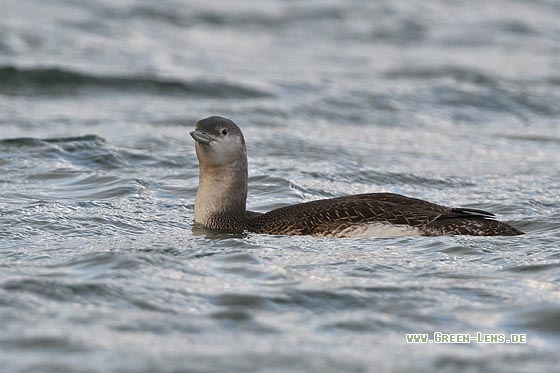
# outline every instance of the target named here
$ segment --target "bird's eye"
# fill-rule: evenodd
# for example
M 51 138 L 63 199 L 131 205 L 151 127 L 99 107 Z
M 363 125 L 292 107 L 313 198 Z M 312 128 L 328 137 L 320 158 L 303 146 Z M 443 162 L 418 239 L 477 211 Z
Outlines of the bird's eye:
M 223 128 L 225 129 L 222 129 L 222 133 L 223 135 L 227 135 L 228 132 L 227 129 Z

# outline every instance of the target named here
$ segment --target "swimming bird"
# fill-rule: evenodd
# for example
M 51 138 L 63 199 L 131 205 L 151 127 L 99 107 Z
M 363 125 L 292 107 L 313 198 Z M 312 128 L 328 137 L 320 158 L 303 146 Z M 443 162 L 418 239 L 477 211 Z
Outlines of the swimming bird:
M 212 116 L 196 122 L 195 130 L 189 133 L 195 141 L 195 149 L 199 164 L 199 184 L 195 202 L 195 225 L 215 230 L 234 232 L 248 231 L 262 234 L 283 235 L 308 235 L 338 237 L 366 237 L 421 235 L 428 236 L 451 235 L 504 236 L 524 234 L 510 225 L 496 220 L 494 214 L 481 210 L 469 208 L 451 208 L 414 198 L 392 193 L 373 193 L 352 195 L 312 201 L 279 208 L 265 213 L 246 211 L 246 204 L 248 185 L 248 167 L 245 140 L 240 128 L 230 119 L 217 116 Z

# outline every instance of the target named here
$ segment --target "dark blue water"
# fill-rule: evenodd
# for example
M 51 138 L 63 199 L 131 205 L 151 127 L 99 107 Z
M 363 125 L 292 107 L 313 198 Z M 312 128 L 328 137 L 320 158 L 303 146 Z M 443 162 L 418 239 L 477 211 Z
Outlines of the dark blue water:
M 2 1 L 0 22 L 0 364 L 3 372 L 120 372 L 313 371 L 330 372 L 425 371 L 555 371 L 560 363 L 560 11 L 557 1 L 279 1 L 113 1 Z M 408 237 L 384 239 L 335 239 L 254 235 L 210 235 L 192 228 L 199 168 L 189 134 L 197 120 L 213 114 L 232 118 L 244 131 L 248 147 L 250 173 L 249 208 L 260 211 L 309 200 L 355 193 L 391 191 L 448 205 L 487 209 L 528 234 L 516 237 Z M 526 343 L 406 343 L 406 333 L 442 333 L 526 335 Z

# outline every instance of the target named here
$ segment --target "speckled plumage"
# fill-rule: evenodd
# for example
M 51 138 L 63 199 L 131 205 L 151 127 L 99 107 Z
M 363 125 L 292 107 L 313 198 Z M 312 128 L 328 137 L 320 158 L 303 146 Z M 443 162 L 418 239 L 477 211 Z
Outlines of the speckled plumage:
M 492 219 L 494 215 L 485 211 L 470 209 L 450 208 L 421 200 L 391 193 L 371 193 L 320 200 L 285 207 L 273 210 L 258 217 L 247 220 L 247 230 L 260 233 L 279 234 L 296 234 L 344 237 L 344 230 L 355 225 L 386 223 L 393 225 L 416 227 L 421 235 L 514 235 L 522 233 L 507 224 Z
M 236 124 L 229 119 L 218 117 L 211 117 L 199 121 L 191 135 L 195 140 L 201 170 L 197 200 L 195 204 L 195 222 L 208 228 L 229 231 L 248 231 L 258 233 L 281 235 L 310 235 L 340 237 L 349 237 L 366 234 L 370 232 L 383 232 L 383 229 L 398 228 L 397 233 L 432 236 L 443 235 L 517 235 L 523 233 L 507 224 L 494 219 L 494 214 L 482 210 L 463 208 L 450 208 L 418 199 L 391 193 L 376 193 L 353 195 L 314 201 L 284 207 L 262 214 L 249 212 L 245 209 L 247 190 L 247 160 L 244 137 Z

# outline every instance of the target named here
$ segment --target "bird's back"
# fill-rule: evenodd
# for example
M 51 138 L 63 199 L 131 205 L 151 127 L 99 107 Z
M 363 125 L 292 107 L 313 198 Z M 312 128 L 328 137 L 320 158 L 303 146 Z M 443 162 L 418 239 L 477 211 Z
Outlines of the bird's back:
M 314 201 L 283 207 L 249 219 L 247 229 L 254 232 L 272 234 L 298 234 L 341 237 L 403 235 L 448 235 L 459 234 L 482 235 L 514 235 L 522 233 L 511 226 L 493 219 L 493 214 L 480 210 L 470 209 L 450 208 L 418 199 L 391 193 L 369 193 Z

